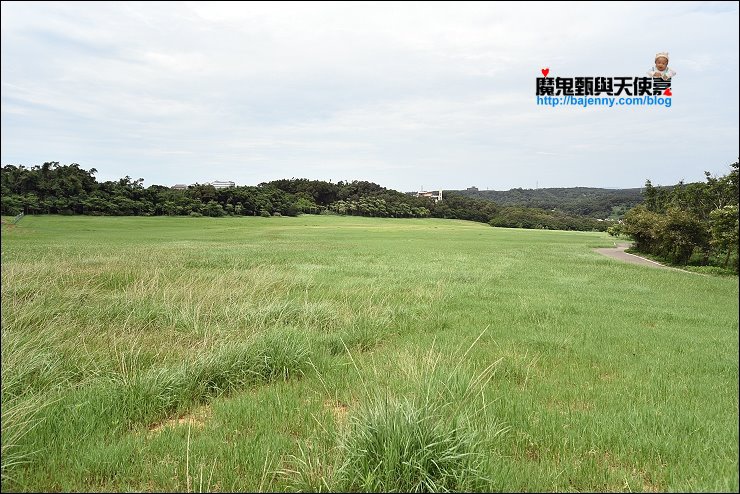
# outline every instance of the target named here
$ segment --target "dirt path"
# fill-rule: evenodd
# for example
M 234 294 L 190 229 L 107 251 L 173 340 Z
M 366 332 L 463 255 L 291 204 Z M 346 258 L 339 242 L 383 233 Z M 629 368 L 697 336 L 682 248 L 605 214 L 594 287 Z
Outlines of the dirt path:
M 598 248 L 593 250 L 599 253 L 606 256 L 626 262 L 658 268 L 671 269 L 675 269 L 645 258 L 632 254 L 624 252 L 632 244 L 628 243 L 621 243 L 612 248 Z

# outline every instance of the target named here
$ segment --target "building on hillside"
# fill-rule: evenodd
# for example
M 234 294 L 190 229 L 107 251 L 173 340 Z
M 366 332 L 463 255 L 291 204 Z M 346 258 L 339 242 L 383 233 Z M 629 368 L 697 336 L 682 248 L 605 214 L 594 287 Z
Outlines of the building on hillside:
M 189 187 L 187 185 L 183 184 L 176 184 L 171 187 L 171 188 L 175 190 L 185 190 Z
M 432 198 L 435 202 L 442 201 L 442 191 L 441 189 L 437 191 L 420 191 L 416 193 L 416 197 L 427 197 Z
M 231 187 L 235 187 L 235 182 L 231 181 L 214 181 L 210 183 L 214 188 L 219 189 L 227 188 Z
M 473 187 L 469 187 L 465 190 L 472 192 L 476 192 L 480 190 L 475 186 L 471 186 Z

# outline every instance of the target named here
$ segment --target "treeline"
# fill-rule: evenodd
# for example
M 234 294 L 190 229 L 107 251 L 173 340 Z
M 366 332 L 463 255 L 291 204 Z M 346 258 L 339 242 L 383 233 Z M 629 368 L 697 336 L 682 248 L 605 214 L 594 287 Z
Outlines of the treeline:
M 536 208 L 550 211 L 554 209 L 572 217 L 584 216 L 603 219 L 620 219 L 626 211 L 643 201 L 643 195 L 640 188 L 624 189 L 612 189 L 577 187 L 571 188 L 559 188 L 527 189 L 517 188 L 506 191 L 482 190 L 475 190 L 453 191 L 457 193 L 469 197 L 491 200 L 504 207 L 515 207 Z
M 97 182 L 94 175 L 97 171 L 93 168 L 88 171 L 80 168 L 78 164 L 61 165 L 57 162 L 47 162 L 42 165 L 29 168 L 22 166 L 7 165 L 2 168 L 2 195 L 0 202 L 2 214 L 11 215 L 23 212 L 27 214 L 42 214 L 133 215 L 188 215 L 199 216 L 299 214 L 295 198 L 276 187 L 237 187 L 225 189 L 217 189 L 210 185 L 195 184 L 186 190 L 177 190 L 158 185 L 143 188 L 143 179 L 132 180 L 129 175 L 117 181 Z
M 706 181 L 687 184 L 681 183 L 670 189 L 660 189 L 653 186 L 649 180 L 645 184 L 644 203 L 632 209 L 625 215 L 623 224 L 609 228 L 612 234 L 624 233 L 634 238 L 636 250 L 659 257 L 675 264 L 714 265 L 738 271 L 738 162 L 734 162 L 728 175 L 717 178 L 705 171 Z
M 403 193 L 364 181 L 342 182 L 335 183 L 313 180 L 292 178 L 273 181 L 260 184 L 260 186 L 271 186 L 292 194 L 303 200 L 312 201 L 318 209 L 345 215 L 384 217 L 427 217 L 468 220 L 487 223 L 498 213 L 498 206 L 490 201 L 465 197 L 458 194 L 445 193 L 442 201 L 437 202 L 427 197 L 418 197 L 410 193 Z
M 159 185 L 143 187 L 143 179 L 134 180 L 127 176 L 116 181 L 98 182 L 95 177 L 96 169 L 84 170 L 77 164 L 61 165 L 57 162 L 47 162 L 40 166 L 5 165 L 2 169 L 1 213 L 5 215 L 28 214 L 145 215 L 235 216 L 246 215 L 272 216 L 277 215 L 294 216 L 301 213 L 353 215 L 374 217 L 417 218 L 429 217 L 468 220 L 499 226 L 577 230 L 602 230 L 605 226 L 599 222 L 562 213 L 532 208 L 500 208 L 495 202 L 444 191 L 443 201 L 435 202 L 430 198 L 395 191 L 367 181 L 339 182 L 335 183 L 301 178 L 284 179 L 261 183 L 256 186 L 242 186 L 219 189 L 207 184 L 195 184 L 182 191 Z
M 159 185 L 143 187 L 143 179 L 134 180 L 127 176 L 116 181 L 98 182 L 95 177 L 96 169 L 84 170 L 77 164 L 61 165 L 57 162 L 47 162 L 40 166 L 31 167 L 7 165 L 2 168 L 1 181 L 0 214 L 13 215 L 23 212 L 29 214 L 143 215 L 148 216 L 161 215 L 222 216 L 229 215 L 294 216 L 301 213 L 333 213 L 385 217 L 453 217 L 445 207 L 433 214 L 434 202 L 427 198 L 418 198 L 363 181 L 333 183 L 306 179 L 280 180 L 262 183 L 257 186 L 242 186 L 219 189 L 207 184 L 195 184 L 182 191 Z M 463 211 L 456 216 L 464 219 L 475 214 Z M 465 207 L 476 207 L 472 202 Z
M 589 217 L 569 215 L 560 211 L 548 211 L 536 208 L 512 207 L 504 207 L 488 222 L 493 226 L 500 227 L 534 229 L 574 230 L 581 231 L 605 231 L 614 222 L 594 219 Z
M 427 198 L 418 198 L 366 181 L 340 181 L 336 183 L 315 180 L 290 178 L 260 183 L 259 187 L 269 187 L 278 189 L 295 197 L 300 211 L 310 213 L 332 213 L 344 215 L 379 217 L 430 217 L 434 208 L 434 202 Z

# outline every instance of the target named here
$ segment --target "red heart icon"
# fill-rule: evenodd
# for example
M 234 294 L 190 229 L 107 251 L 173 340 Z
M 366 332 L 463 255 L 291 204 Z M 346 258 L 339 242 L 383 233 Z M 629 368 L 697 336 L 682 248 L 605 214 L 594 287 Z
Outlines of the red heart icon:
M 672 96 L 672 93 L 670 88 L 667 88 L 664 92 L 663 94 L 667 96 Z
M 549 73 L 549 68 L 545 68 L 541 70 L 541 71 L 544 77 L 547 77 Z

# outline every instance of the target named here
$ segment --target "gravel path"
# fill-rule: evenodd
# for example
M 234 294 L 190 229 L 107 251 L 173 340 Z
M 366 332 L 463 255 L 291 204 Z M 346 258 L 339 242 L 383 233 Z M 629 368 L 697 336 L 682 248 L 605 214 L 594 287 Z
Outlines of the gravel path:
M 626 262 L 658 268 L 670 269 L 674 269 L 654 261 L 632 254 L 624 252 L 632 244 L 626 243 L 621 243 L 612 248 L 598 248 L 593 250 L 603 255 L 610 257 Z

